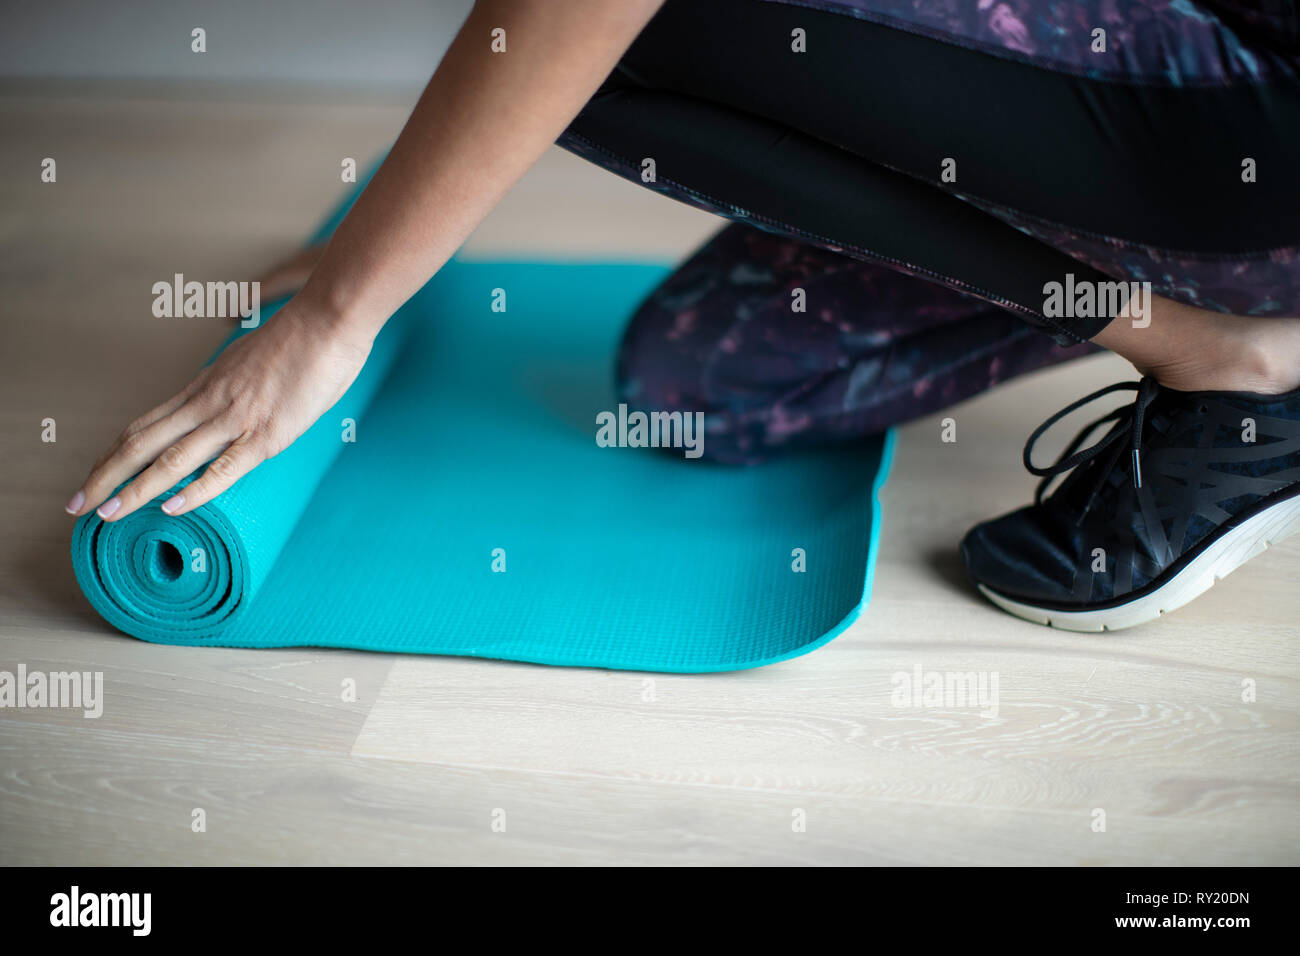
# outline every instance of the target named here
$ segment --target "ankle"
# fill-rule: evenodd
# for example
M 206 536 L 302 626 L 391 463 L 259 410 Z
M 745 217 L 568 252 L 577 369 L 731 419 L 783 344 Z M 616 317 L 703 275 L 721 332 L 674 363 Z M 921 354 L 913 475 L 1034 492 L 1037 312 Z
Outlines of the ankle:
M 1300 319 L 1260 319 L 1254 332 L 1244 337 L 1238 348 L 1233 375 L 1247 384 L 1236 386 L 1236 390 L 1272 394 L 1287 392 L 1300 387 Z
M 1240 329 L 1234 334 L 1220 337 L 1211 345 L 1203 343 L 1192 353 L 1155 362 L 1138 369 L 1166 386 L 1185 391 L 1215 390 L 1272 393 L 1287 391 L 1292 386 L 1284 381 L 1284 373 L 1277 349 L 1270 346 L 1270 336 L 1253 330 Z
M 1300 387 L 1300 318 L 1245 317 L 1214 313 L 1158 299 L 1163 308 L 1157 311 L 1150 328 L 1131 330 L 1116 321 L 1093 340 L 1130 360 L 1143 375 L 1149 375 L 1165 386 L 1182 391 L 1238 391 L 1277 395 Z

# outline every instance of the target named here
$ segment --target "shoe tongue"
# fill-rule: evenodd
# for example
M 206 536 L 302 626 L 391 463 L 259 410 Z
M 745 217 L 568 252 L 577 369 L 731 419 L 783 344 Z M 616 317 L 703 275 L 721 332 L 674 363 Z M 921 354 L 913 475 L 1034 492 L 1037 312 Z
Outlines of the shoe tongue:
M 1133 419 L 1127 416 L 1098 437 L 1100 441 L 1117 429 L 1121 432 L 1114 446 L 1073 470 L 1050 497 L 1071 509 L 1083 507 L 1098 485 L 1100 469 L 1107 469 L 1108 473 L 1097 494 L 1094 508 L 1111 495 L 1118 486 L 1133 481 L 1132 440 Z M 1161 387 L 1154 394 L 1144 413 L 1140 447 L 1143 452 L 1166 444 L 1178 418 L 1189 412 L 1197 412 L 1205 402 L 1204 396 Z
M 1098 493 L 1098 500 L 1108 497 L 1108 493 L 1118 482 L 1131 480 L 1130 422 L 1124 421 L 1112 425 L 1106 431 L 1098 433 L 1095 441 L 1101 441 L 1118 429 L 1121 433 L 1114 444 L 1095 457 L 1077 466 L 1064 477 L 1047 498 L 1063 506 L 1072 511 L 1076 511 L 1084 506 L 1098 485 L 1101 468 L 1109 472 Z
M 1166 433 L 1173 418 L 1197 407 L 1197 402 L 1191 395 L 1172 391 L 1168 389 L 1161 389 L 1149 405 L 1144 416 L 1142 442 L 1143 448 L 1158 434 Z

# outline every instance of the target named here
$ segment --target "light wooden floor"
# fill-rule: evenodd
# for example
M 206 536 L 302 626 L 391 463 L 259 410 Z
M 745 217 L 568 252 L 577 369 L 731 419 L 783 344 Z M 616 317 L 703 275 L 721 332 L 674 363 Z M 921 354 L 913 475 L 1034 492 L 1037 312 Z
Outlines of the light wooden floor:
M 1026 501 L 1033 485 L 1018 463 L 1023 438 L 1044 416 L 1087 390 L 1130 375 L 1121 361 L 1104 357 L 1021 381 L 956 409 L 958 442 L 940 443 L 937 417 L 903 428 L 888 488 L 874 600 L 862 620 L 826 648 L 790 663 L 732 675 L 682 677 L 554 669 L 504 663 L 302 650 L 196 650 L 148 645 L 115 633 L 97 618 L 75 586 L 66 550 L 71 525 L 60 509 L 93 457 L 125 421 L 181 385 L 224 333 L 210 321 L 152 319 L 150 285 L 173 274 L 239 279 L 296 244 L 339 192 L 339 159 L 373 157 L 401 125 L 402 105 L 50 98 L 0 94 L 0 296 L 6 346 L 0 357 L 0 670 L 103 670 L 108 702 L 99 721 L 58 710 L 0 710 L 0 861 L 8 863 L 689 863 L 1296 864 L 1300 798 L 1299 541 L 1266 553 L 1198 602 L 1153 626 L 1101 637 L 1071 635 L 1015 621 L 978 599 L 962 580 L 954 543 L 970 524 Z M 715 228 L 714 219 L 643 192 L 556 150 L 479 230 L 468 251 L 676 258 Z M 972 708 L 902 709 L 891 706 L 891 674 L 924 670 L 996 672 L 1001 706 L 993 719 Z M 42 157 L 58 159 L 58 184 L 38 182 Z M 40 442 L 43 418 L 57 419 L 57 443 Z M 345 678 L 357 681 L 358 703 L 340 699 Z M 193 809 L 206 811 L 207 832 L 191 832 Z M 1255 681 L 1257 701 L 1242 702 L 1243 680 Z M 1094 809 L 1105 810 L 1106 832 L 1093 832 Z

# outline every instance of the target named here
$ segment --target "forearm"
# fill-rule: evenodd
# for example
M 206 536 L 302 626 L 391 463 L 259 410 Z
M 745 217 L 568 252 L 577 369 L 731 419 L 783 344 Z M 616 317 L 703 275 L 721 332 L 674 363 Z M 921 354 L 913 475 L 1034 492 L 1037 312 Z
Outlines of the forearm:
M 483 0 L 477 3 L 418 102 L 390 154 L 329 243 L 300 297 L 324 322 L 348 337 L 369 340 L 390 316 L 440 268 L 507 191 L 556 139 L 601 83 L 663 0 Z M 492 52 L 492 30 L 505 29 L 506 52 Z

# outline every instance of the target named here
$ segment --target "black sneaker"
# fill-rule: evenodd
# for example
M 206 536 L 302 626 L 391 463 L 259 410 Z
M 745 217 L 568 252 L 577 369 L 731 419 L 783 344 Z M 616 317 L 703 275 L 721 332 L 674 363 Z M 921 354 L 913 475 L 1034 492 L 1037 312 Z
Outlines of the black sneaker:
M 972 528 L 960 545 L 968 573 L 982 593 L 1005 611 L 1034 622 L 1077 631 L 1117 630 L 1150 621 L 1191 601 L 1246 561 L 1300 529 L 1300 390 L 1274 396 L 1229 392 L 1181 392 L 1147 379 L 1104 387 L 1055 414 L 1034 432 L 1025 446 L 1024 462 L 1032 473 L 1043 477 L 1033 505 Z M 1033 443 L 1061 417 L 1106 394 L 1123 389 L 1137 390 L 1137 400 L 1089 424 L 1052 465 L 1040 469 L 1030 462 Z M 1112 427 L 1099 442 L 1080 449 L 1094 430 L 1109 423 Z M 1055 476 L 1072 471 L 1047 498 L 1043 496 Z

